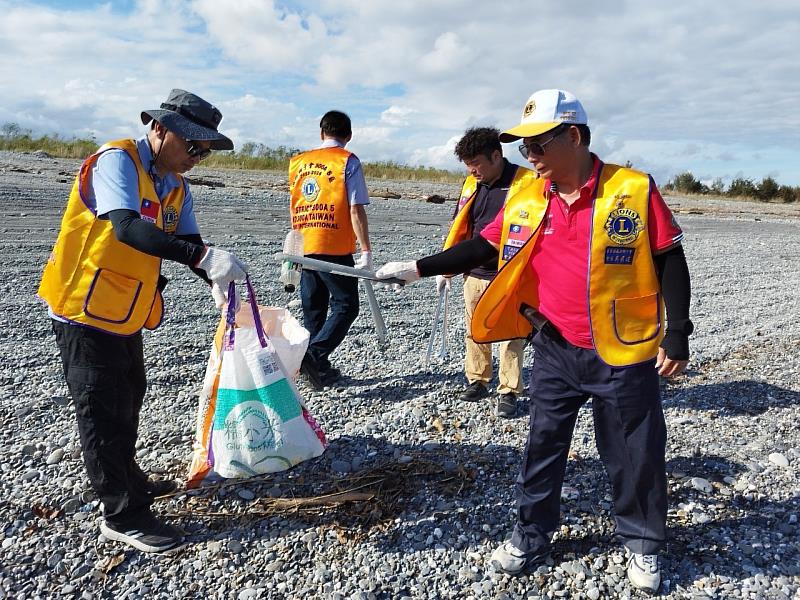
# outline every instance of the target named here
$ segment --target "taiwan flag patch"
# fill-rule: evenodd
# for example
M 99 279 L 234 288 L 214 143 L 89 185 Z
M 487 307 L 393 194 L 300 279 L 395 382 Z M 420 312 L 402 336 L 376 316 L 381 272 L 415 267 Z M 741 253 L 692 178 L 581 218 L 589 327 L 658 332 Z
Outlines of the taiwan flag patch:
M 142 219 L 152 223 L 156 223 L 160 208 L 160 204 L 156 202 L 147 199 L 143 199 L 141 205 L 140 214 Z

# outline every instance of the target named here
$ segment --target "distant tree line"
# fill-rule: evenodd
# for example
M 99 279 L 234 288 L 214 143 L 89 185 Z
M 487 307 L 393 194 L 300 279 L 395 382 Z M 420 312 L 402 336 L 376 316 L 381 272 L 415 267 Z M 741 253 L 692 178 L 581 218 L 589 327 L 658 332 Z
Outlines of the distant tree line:
M 800 186 L 796 187 L 778 184 L 772 177 L 764 177 L 758 184 L 752 179 L 741 177 L 734 178 L 728 186 L 719 177 L 708 185 L 695 178 L 693 174 L 687 171 L 677 175 L 661 188 L 665 191 L 673 191 L 678 193 L 756 199 L 765 202 L 778 202 L 791 203 L 800 200 Z M 30 130 L 22 129 L 17 123 L 6 123 L 0 129 L 0 150 L 31 151 L 42 150 L 55 157 L 66 158 L 84 158 L 97 150 L 98 146 L 96 139 L 62 138 L 56 134 L 34 137 Z M 245 142 L 238 150 L 214 152 L 202 165 L 209 167 L 286 171 L 291 157 L 302 150 L 281 145 L 275 148 L 256 142 Z M 405 165 L 391 161 L 381 161 L 362 165 L 367 177 L 446 182 L 460 182 L 464 177 L 463 173 L 449 170 Z M 634 166 L 628 161 L 625 166 Z
M 733 179 L 727 188 L 721 178 L 717 178 L 707 185 L 696 179 L 692 173 L 687 171 L 677 175 L 662 188 L 666 191 L 673 191 L 684 194 L 693 194 L 755 199 L 765 202 L 778 201 L 786 203 L 800 201 L 800 187 L 795 187 L 779 184 L 773 178 L 768 176 L 757 182 L 750 178 L 738 177 Z

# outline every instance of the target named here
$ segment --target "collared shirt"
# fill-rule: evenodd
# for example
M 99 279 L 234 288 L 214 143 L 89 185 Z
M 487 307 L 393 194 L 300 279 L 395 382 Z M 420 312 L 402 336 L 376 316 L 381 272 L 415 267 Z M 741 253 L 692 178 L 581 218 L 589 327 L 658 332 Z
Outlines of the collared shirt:
M 348 159 L 345 169 L 345 184 L 350 205 L 369 205 L 369 196 L 361 163 L 357 156 L 351 154 Z M 327 148 L 336 147 L 343 148 L 346 146 L 335 139 L 327 138 L 322 143 L 320 148 Z
M 120 149 L 112 149 L 103 153 L 93 166 L 91 183 L 86 200 L 92 206 L 96 208 L 96 214 L 101 218 L 111 211 L 121 209 L 132 210 L 140 214 L 140 202 L 138 188 L 138 173 L 134 162 L 126 152 Z M 193 210 L 193 199 L 189 187 L 185 184 L 185 197 L 175 235 L 199 234 L 199 230 Z M 181 184 L 174 173 L 169 173 L 160 178 L 153 170 L 151 174 L 156 192 L 161 200 Z M 147 171 L 153 156 L 146 135 L 136 140 L 136 144 L 140 160 Z
M 497 215 L 502 209 L 506 200 L 507 194 L 518 168 L 503 157 L 504 164 L 503 170 L 499 178 L 490 184 L 479 182 L 475 198 L 471 205 L 469 217 L 472 224 L 472 239 L 478 237 L 483 229 L 494 221 Z M 492 279 L 497 273 L 497 260 L 495 259 L 469 271 L 468 275 L 478 278 L 488 280 Z
M 592 177 L 581 187 L 579 198 L 569 206 L 557 193 L 553 194 L 542 224 L 542 230 L 532 251 L 530 265 L 536 275 L 539 286 L 539 310 L 561 333 L 570 343 L 583 348 L 593 348 L 587 300 L 588 290 L 588 260 L 592 221 L 592 201 L 598 180 L 601 161 L 593 154 Z M 651 180 L 649 204 L 648 233 L 651 251 L 656 253 L 675 245 L 681 241 L 683 233 L 655 185 Z M 503 210 L 493 222 L 481 232 L 481 236 L 496 245 L 500 243 L 503 221 Z M 548 190 L 552 182 L 546 180 L 545 185 Z

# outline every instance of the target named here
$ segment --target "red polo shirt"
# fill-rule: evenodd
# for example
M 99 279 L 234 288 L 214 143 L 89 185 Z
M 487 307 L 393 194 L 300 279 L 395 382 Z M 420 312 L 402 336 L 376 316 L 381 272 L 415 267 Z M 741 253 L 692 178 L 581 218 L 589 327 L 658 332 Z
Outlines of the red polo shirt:
M 558 194 L 553 194 L 542 224 L 542 232 L 539 236 L 532 252 L 530 266 L 535 272 L 539 287 L 538 292 L 540 303 L 539 310 L 561 333 L 570 343 L 583 348 L 593 348 L 588 308 L 588 264 L 593 200 L 602 162 L 593 154 L 593 176 L 581 187 L 579 199 L 569 206 Z M 648 232 L 650 245 L 653 252 L 667 249 L 681 241 L 683 233 L 654 183 L 651 181 L 648 222 Z M 500 245 L 504 211 L 501 210 L 493 222 L 483 229 L 480 235 L 495 245 Z M 549 189 L 550 181 L 545 181 L 545 188 Z

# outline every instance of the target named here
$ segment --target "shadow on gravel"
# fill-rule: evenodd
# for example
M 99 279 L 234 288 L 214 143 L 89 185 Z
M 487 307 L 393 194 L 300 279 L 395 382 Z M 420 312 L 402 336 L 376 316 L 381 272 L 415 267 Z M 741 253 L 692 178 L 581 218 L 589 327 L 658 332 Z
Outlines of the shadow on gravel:
M 714 410 L 721 416 L 746 415 L 756 416 L 762 414 L 771 408 L 791 406 L 800 404 L 800 392 L 794 391 L 767 383 L 751 380 L 742 380 L 722 383 L 705 384 L 680 388 L 669 386 L 663 392 L 664 408 L 689 408 L 697 410 Z
M 420 372 L 401 376 L 392 375 L 384 377 L 369 377 L 362 379 L 357 379 L 350 376 L 343 376 L 341 381 L 343 385 L 348 387 L 349 396 L 355 400 L 376 399 L 381 401 L 394 403 L 403 402 L 426 395 L 435 390 L 432 386 L 438 384 L 439 389 L 444 388 L 455 396 L 461 392 L 465 386 L 463 374 L 447 374 L 428 372 Z M 364 385 L 365 389 L 358 390 L 353 388 Z

